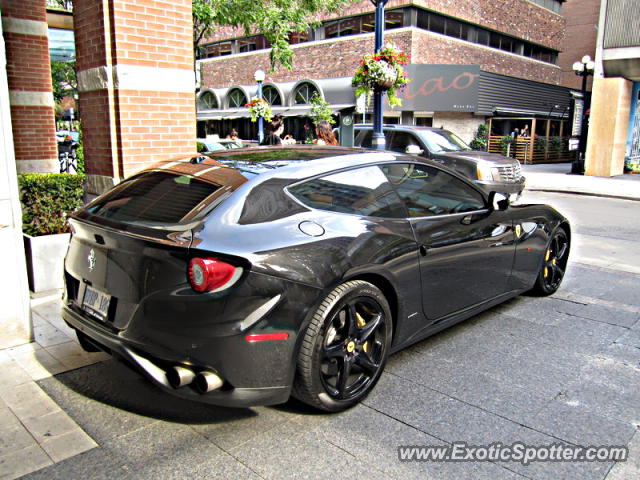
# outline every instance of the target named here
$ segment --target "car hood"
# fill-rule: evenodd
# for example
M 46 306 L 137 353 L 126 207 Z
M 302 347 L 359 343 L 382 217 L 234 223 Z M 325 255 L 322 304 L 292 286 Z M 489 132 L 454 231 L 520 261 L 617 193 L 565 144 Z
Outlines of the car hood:
M 478 161 L 480 160 L 501 165 L 511 165 L 516 159 L 497 154 L 481 151 L 461 151 L 459 152 L 449 152 L 437 154 L 439 155 L 437 156 L 453 158 L 463 158 Z

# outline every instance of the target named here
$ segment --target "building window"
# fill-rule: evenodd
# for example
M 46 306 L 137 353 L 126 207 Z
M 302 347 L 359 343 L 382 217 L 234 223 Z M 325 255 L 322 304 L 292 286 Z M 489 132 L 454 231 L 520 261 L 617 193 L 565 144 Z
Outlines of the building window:
M 277 106 L 282 106 L 282 100 L 280 95 L 277 89 L 271 85 L 263 86 L 263 97 L 270 105 Z
M 501 33 L 445 16 L 434 12 L 418 9 L 416 26 L 421 29 L 475 43 L 481 45 L 525 56 L 553 64 L 557 62 L 557 51 L 544 47 L 532 44 Z
M 234 88 L 229 91 L 228 96 L 229 108 L 237 108 L 244 107 L 248 102 L 247 98 L 244 92 L 238 88 Z
M 197 106 L 198 110 L 207 110 L 214 109 L 218 108 L 218 103 L 216 97 L 211 91 L 206 91 L 200 95 L 198 99 Z
M 305 82 L 299 85 L 294 92 L 294 96 L 293 97 L 295 105 L 304 104 L 309 104 L 310 100 L 314 93 L 319 93 L 316 87 L 310 83 Z
M 566 0 L 529 0 L 539 5 L 556 13 L 560 13 L 561 11 L 562 3 Z

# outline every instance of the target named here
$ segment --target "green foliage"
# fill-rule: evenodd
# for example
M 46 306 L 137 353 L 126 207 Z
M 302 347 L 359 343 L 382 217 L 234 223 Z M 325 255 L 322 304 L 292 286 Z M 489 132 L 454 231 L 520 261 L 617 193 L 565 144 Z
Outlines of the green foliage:
M 403 66 L 409 63 L 409 58 L 404 52 L 400 51 L 388 43 L 377 53 L 366 55 L 362 58 L 352 78 L 352 86 L 356 87 L 356 97 L 378 90 L 386 91 L 388 98 L 388 102 L 391 107 L 401 105 L 402 103 L 400 98 L 396 96 L 396 90 L 405 86 L 410 80 L 407 76 Z
M 54 101 L 58 102 L 68 95 L 76 99 L 78 93 L 77 88 L 76 66 L 75 62 L 51 61 L 51 71 Z
M 554 137 L 549 137 L 549 150 L 555 152 L 560 152 L 564 149 L 565 145 L 565 140 L 563 137 L 557 136 L 552 136 Z
M 23 208 L 23 232 L 29 235 L 35 236 L 70 232 L 67 220 L 68 215 L 83 205 L 83 187 L 84 175 L 26 173 L 19 175 L 20 196 Z
M 280 64 L 290 71 L 293 67 L 293 52 L 289 43 L 290 36 L 294 33 L 306 33 L 310 28 L 319 24 L 317 18 L 320 13 L 332 13 L 338 11 L 353 0 L 267 0 L 259 2 L 252 0 L 193 0 L 194 47 L 196 51 L 202 41 L 212 34 L 217 26 L 230 26 L 244 29 L 247 35 L 262 33 L 270 43 L 271 47 L 270 57 L 271 61 L 271 71 L 275 71 Z
M 499 146 L 500 146 L 502 154 L 507 156 L 508 150 L 508 146 L 515 143 L 515 139 L 513 137 L 509 136 L 503 136 L 500 140 Z
M 197 152 L 204 152 L 207 150 L 206 146 L 203 142 L 197 141 L 196 144 Z
M 470 147 L 475 150 L 481 150 L 486 151 L 487 147 L 488 129 L 488 124 L 479 124 L 478 128 L 475 136 L 470 143 Z
M 330 104 L 321 98 L 318 92 L 314 92 L 309 102 L 311 106 L 310 113 L 310 117 L 316 127 L 321 121 L 325 121 L 332 125 L 336 123 L 333 117 L 333 112 L 329 105 Z
M 541 153 L 546 151 L 549 142 L 548 142 L 547 138 L 543 137 L 535 137 L 534 142 L 534 151 L 538 153 Z

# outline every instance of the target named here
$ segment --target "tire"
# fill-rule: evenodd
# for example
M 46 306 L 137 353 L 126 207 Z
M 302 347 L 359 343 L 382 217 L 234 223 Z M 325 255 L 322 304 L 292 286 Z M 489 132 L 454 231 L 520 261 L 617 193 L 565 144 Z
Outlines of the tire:
M 350 408 L 365 398 L 377 382 L 384 368 L 388 356 L 392 335 L 392 318 L 388 302 L 381 291 L 370 283 L 358 280 L 346 282 L 335 288 L 324 300 L 314 315 L 304 334 L 298 355 L 298 364 L 292 393 L 294 397 L 311 406 L 328 412 L 337 412 Z
M 546 296 L 551 295 L 557 291 L 561 283 L 564 276 L 567 264 L 570 245 L 569 239 L 565 229 L 560 226 L 554 233 L 547 247 L 543 261 L 534 286 L 530 293 L 535 296 Z

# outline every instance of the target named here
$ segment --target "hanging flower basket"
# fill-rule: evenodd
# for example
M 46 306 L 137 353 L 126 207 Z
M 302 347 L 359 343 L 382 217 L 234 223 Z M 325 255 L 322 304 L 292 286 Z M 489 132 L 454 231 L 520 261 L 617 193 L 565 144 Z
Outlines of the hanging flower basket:
M 244 106 L 248 107 L 252 122 L 256 122 L 258 118 L 263 117 L 268 123 L 272 118 L 272 114 L 271 110 L 270 105 L 267 101 L 262 98 L 254 98 Z
M 356 97 L 374 91 L 382 91 L 387 93 L 390 106 L 394 106 L 401 105 L 401 99 L 396 96 L 396 91 L 406 85 L 410 80 L 406 75 L 404 67 L 409 61 L 407 55 L 401 51 L 397 50 L 394 46 L 387 44 L 377 53 L 364 56 L 361 61 L 352 79 L 352 84 L 356 89 Z

